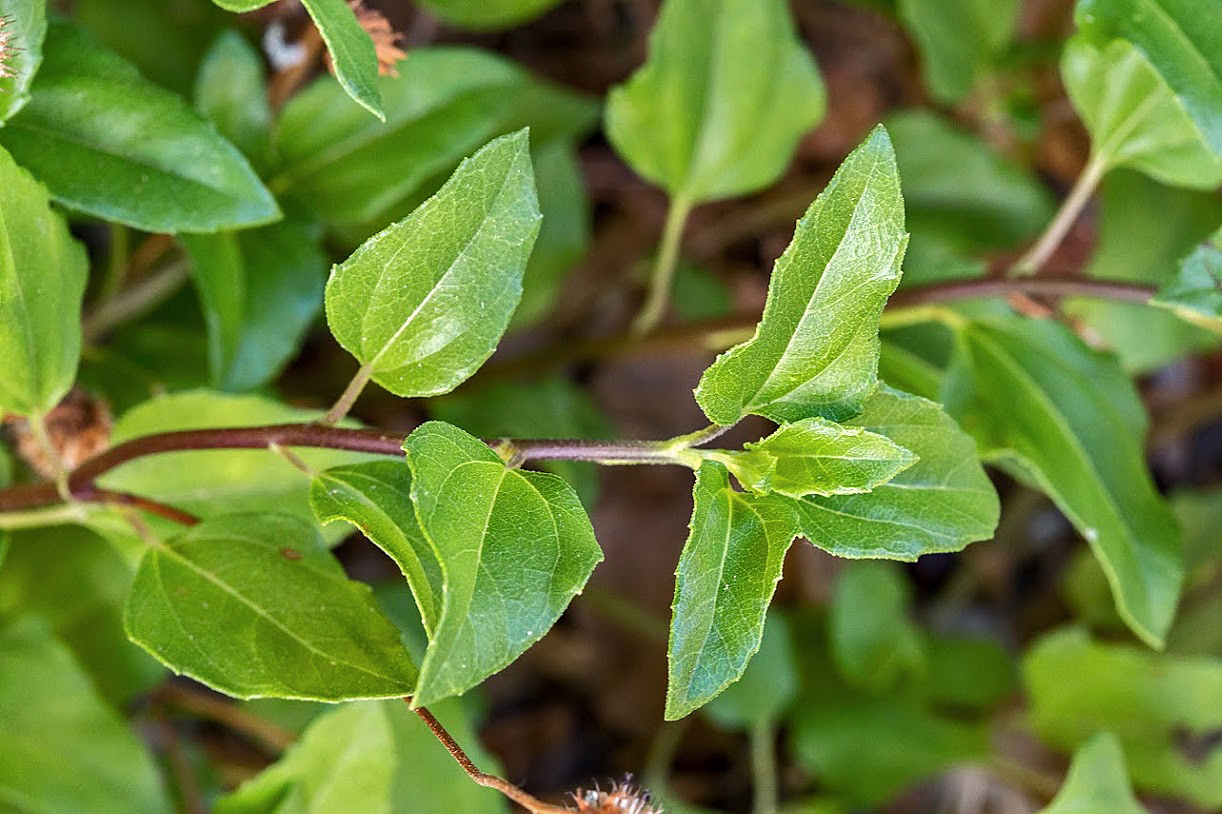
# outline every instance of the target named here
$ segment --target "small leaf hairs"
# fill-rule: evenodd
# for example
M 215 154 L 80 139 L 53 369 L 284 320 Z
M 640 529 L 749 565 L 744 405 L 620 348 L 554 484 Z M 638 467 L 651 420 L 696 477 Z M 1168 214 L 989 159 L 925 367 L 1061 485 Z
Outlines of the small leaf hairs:
M 8 61 L 16 49 L 10 47 L 10 40 L 13 35 L 12 27 L 13 22 L 11 18 L 6 16 L 0 16 L 0 79 L 16 77 L 16 73 Z
M 663 814 L 662 810 L 654 806 L 648 792 L 636 787 L 629 782 L 625 781 L 613 784 L 607 792 L 597 788 L 590 790 L 578 790 L 573 796 L 577 807 L 576 811 L 582 814 Z

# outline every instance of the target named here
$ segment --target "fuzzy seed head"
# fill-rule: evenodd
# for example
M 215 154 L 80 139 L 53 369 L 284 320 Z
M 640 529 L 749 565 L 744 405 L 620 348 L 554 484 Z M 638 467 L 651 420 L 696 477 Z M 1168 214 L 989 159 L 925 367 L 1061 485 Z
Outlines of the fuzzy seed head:
M 637 788 L 627 782 L 615 783 L 607 792 L 597 788 L 590 790 L 579 790 L 573 795 L 577 807 L 576 811 L 582 814 L 663 814 L 662 810 L 653 805 L 648 792 Z

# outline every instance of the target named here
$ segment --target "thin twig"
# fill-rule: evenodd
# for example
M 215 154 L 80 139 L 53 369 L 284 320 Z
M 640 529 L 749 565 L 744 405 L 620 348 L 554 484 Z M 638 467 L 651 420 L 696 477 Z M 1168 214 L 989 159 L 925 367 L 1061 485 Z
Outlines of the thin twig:
M 424 722 L 460 766 L 475 783 L 498 791 L 511 800 L 534 814 L 574 814 L 571 809 L 544 803 L 516 786 L 501 778 L 484 772 L 476 766 L 439 721 L 424 706 L 412 709 Z M 411 697 L 404 697 L 404 701 L 411 705 Z
M 148 313 L 173 295 L 190 278 L 190 265 L 184 258 L 169 264 L 99 303 L 82 321 L 82 331 L 84 342 L 93 344 L 115 327 Z
M 294 733 L 260 717 L 251 714 L 228 699 L 172 680 L 161 685 L 155 692 L 155 698 L 196 716 L 218 722 L 229 729 L 248 737 L 275 754 L 281 753 L 297 741 Z

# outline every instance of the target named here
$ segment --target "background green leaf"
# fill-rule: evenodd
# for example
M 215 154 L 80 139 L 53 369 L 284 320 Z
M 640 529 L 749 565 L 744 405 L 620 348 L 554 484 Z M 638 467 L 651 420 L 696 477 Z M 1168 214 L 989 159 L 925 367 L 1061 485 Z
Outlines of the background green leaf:
M 665 715 L 668 721 L 684 717 L 719 694 L 726 686 L 739 679 L 760 644 L 766 612 L 780 577 L 784 556 L 795 534 L 794 511 L 777 498 L 736 492 L 730 487 L 726 467 L 714 462 L 704 462 L 697 473 L 690 533 L 678 563 L 668 655 L 669 668 Z
M 1062 325 L 1013 317 L 974 322 L 961 333 L 956 372 L 961 393 L 970 393 L 955 410 L 992 459 L 1048 494 L 1087 540 L 1108 575 L 1119 612 L 1142 640 L 1159 647 L 1175 612 L 1183 575 L 1180 533 L 1170 512 L 1155 490 L 1144 459 L 1145 413 L 1131 382 L 1112 357 L 1091 350 Z
M 859 412 L 877 383 L 878 319 L 886 299 L 897 287 L 906 240 L 898 176 L 889 136 L 880 126 L 847 158 L 798 224 L 793 241 L 775 265 L 763 314 L 754 337 L 719 356 L 702 377 L 695 396 L 712 422 L 729 426 L 750 412 L 778 421 L 793 421 L 816 415 L 839 421 Z
M 605 130 L 616 150 L 641 176 L 660 185 L 685 206 L 753 192 L 776 181 L 788 166 L 799 138 L 816 124 L 825 110 L 825 90 L 811 55 L 797 37 L 785 0 L 667 0 L 651 32 L 648 61 L 608 97 Z
M 705 707 L 705 713 L 722 727 L 733 730 L 748 730 L 761 726 L 773 726 L 782 721 L 784 713 L 796 698 L 799 682 L 795 660 L 793 636 L 785 617 L 773 609 L 768 613 L 758 651 L 751 658 L 740 679 L 729 685 Z
M 1075 754 L 1063 787 L 1041 814 L 1145 814 L 1146 810 L 1136 801 L 1129 783 L 1123 755 L 1114 735 L 1108 732 L 1100 732 L 1079 748 Z
M 2 63 L 8 75 L 0 77 L 0 126 L 27 103 L 31 84 L 41 62 L 43 42 L 46 32 L 45 0 L 0 0 L 0 17 L 5 20 L 3 31 L 8 39 Z
M 509 469 L 483 442 L 450 425 L 428 421 L 411 434 L 403 445 L 412 471 L 412 495 L 420 525 L 438 554 L 445 584 L 442 607 L 424 662 L 414 702 L 422 705 L 463 692 L 507 665 L 548 631 L 576 593 L 580 592 L 602 555 L 579 499 L 563 480 L 551 474 Z
M 1032 726 L 1047 742 L 1066 750 L 1076 749 L 1101 729 L 1111 730 L 1120 741 L 1134 783 L 1141 789 L 1185 797 L 1210 810 L 1222 806 L 1222 750 L 1216 744 L 1216 733 L 1222 725 L 1222 712 L 1215 700 L 1222 691 L 1222 663 L 1214 659 L 1175 657 L 1127 646 L 1092 642 L 1082 630 L 1066 629 L 1045 636 L 1028 651 L 1023 662 L 1023 678 L 1030 701 Z
M 919 50 L 924 79 L 933 96 L 941 102 L 956 102 L 962 100 L 988 71 L 1010 43 L 1018 18 L 1019 3 L 1015 0 L 899 0 L 898 11 Z
M 205 235 L 184 235 L 180 239 L 192 263 L 192 272 L 208 328 L 209 360 L 212 384 L 224 390 L 241 391 L 254 389 L 273 379 L 299 349 L 306 332 L 321 309 L 328 259 L 321 247 L 319 230 L 302 221 L 288 220 L 263 228 Z
M 165 669 L 128 640 L 122 625 L 122 611 L 136 567 L 97 534 L 82 527 L 54 526 L 14 532 L 12 546 L 0 574 L 0 618 L 36 612 L 49 622 L 57 638 L 70 649 L 76 661 L 90 677 L 100 697 L 121 708 L 164 677 Z
M 1103 182 L 1098 230 L 1099 239 L 1086 273 L 1092 277 L 1161 286 L 1173 278 L 1180 261 L 1222 224 L 1222 199 L 1213 193 L 1166 186 L 1134 171 L 1121 169 L 1110 172 Z M 1188 324 L 1176 316 L 1141 304 L 1079 299 L 1065 302 L 1068 311 L 1118 354 L 1126 370 L 1142 373 L 1167 364 L 1185 354 L 1218 345 L 1215 333 Z
M 1222 150 L 1214 150 L 1206 135 L 1185 108 L 1185 101 L 1177 95 L 1142 52 L 1127 40 L 1114 40 L 1105 46 L 1097 46 L 1082 36 L 1070 39 L 1062 55 L 1061 73 L 1067 91 L 1092 137 L 1092 162 L 1104 170 L 1129 166 L 1168 184 L 1210 190 L 1222 181 Z
M 989 538 L 998 523 L 999 505 L 995 490 L 980 465 L 973 442 L 936 403 L 886 388 L 880 388 L 866 405 L 864 413 L 847 423 L 887 436 L 919 457 L 916 463 L 890 481 L 865 494 L 808 497 L 795 501 L 802 535 L 813 544 L 839 557 L 914 560 L 926 553 L 958 551 L 971 542 Z
M 134 67 L 92 41 L 77 28 L 65 22 L 51 22 L 44 48 L 44 63 L 36 79 L 29 104 L 0 131 L 0 142 L 45 184 L 57 201 L 83 212 L 152 232 L 206 231 L 255 225 L 279 219 L 279 207 L 242 155 L 177 96 L 144 80 Z
M 143 558 L 133 584 L 124 619 L 129 636 L 172 669 L 235 697 L 267 696 L 328 701 L 401 696 L 414 692 L 417 674 L 397 630 L 377 606 L 367 585 L 349 580 L 314 528 L 294 516 L 271 514 L 229 515 L 204 521 L 165 544 L 154 547 Z
M 328 324 L 339 343 L 362 363 L 361 372 L 398 396 L 423 396 L 447 392 L 470 376 L 494 350 L 520 297 L 522 275 L 539 228 L 540 216 L 533 181 L 526 130 L 494 140 L 462 164 L 442 189 L 408 217 L 371 238 L 347 260 L 334 268 L 325 290 Z
M 563 0 L 421 0 L 421 5 L 431 11 L 444 21 L 452 25 L 474 30 L 498 29 L 520 24 L 540 15 Z
M 0 148 L 0 283 L 0 356 L 4 361 L 0 376 L 0 413 L 9 411 L 24 415 L 49 410 L 66 394 L 75 377 L 81 349 L 80 313 L 88 267 L 84 248 L 71 237 L 63 219 L 50 208 L 47 191 L 28 173 L 18 166 L 4 149 Z
M 909 589 L 902 572 L 892 563 L 859 561 L 850 563 L 838 575 L 829 615 L 832 657 L 841 675 L 852 684 L 867 691 L 880 692 L 895 688 L 900 682 L 926 669 L 920 631 L 908 616 Z
M 1218 47 L 1222 37 L 1222 21 L 1214 4 L 1208 0 L 1078 0 L 1075 19 L 1081 31 L 1092 40 L 1104 42 L 1114 38 L 1122 38 L 1132 42 L 1146 57 L 1182 101 L 1185 108 L 1216 153 L 1222 153 L 1222 48 Z
M 0 802 L 7 810 L 24 814 L 60 814 L 71 811 L 86 811 L 98 814 L 169 814 L 172 810 L 153 760 L 115 710 L 103 702 L 65 647 L 54 639 L 49 626 L 33 616 L 0 627 L 0 751 L 5 757 L 0 763 Z
M 214 42 L 205 56 L 195 80 L 194 93 L 194 107 L 200 114 L 214 123 L 221 134 L 239 149 L 257 169 L 266 168 L 270 158 L 271 140 L 270 131 L 272 117 L 268 100 L 263 61 L 260 53 L 235 31 L 226 29 Z
M 216 814 L 346 814 L 357 809 L 364 814 L 393 814 L 453 811 L 465 814 L 504 814 L 507 807 L 501 794 L 474 784 L 402 701 L 387 700 L 346 704 L 319 717 L 281 760 L 217 803 Z M 444 701 L 430 709 L 484 771 L 497 770 L 491 759 L 480 749 L 471 721 L 456 701 Z

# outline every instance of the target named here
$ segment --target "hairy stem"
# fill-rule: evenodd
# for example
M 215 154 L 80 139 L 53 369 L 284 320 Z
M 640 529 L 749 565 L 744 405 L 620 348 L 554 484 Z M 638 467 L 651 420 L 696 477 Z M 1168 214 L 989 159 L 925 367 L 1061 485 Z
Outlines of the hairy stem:
M 1010 269 L 1009 275 L 1015 277 L 1032 276 L 1040 270 L 1063 239 L 1091 197 L 1107 169 L 1106 164 L 1096 156 L 1092 156 L 1077 179 L 1057 213 L 1036 242 Z
M 660 320 L 670 296 L 678 260 L 682 233 L 692 206 L 685 199 L 677 198 L 671 201 L 663 231 L 659 252 L 651 275 L 649 289 L 646 300 L 631 328 L 630 335 L 638 337 L 650 333 Z
M 497 790 L 506 797 L 534 814 L 573 814 L 571 809 L 544 803 L 516 786 L 501 778 L 484 772 L 477 767 L 444 727 L 424 706 L 413 709 L 471 779 L 479 785 Z M 411 706 L 411 697 L 403 698 Z

